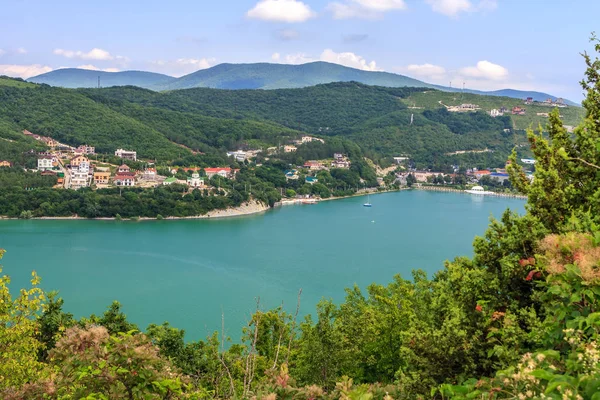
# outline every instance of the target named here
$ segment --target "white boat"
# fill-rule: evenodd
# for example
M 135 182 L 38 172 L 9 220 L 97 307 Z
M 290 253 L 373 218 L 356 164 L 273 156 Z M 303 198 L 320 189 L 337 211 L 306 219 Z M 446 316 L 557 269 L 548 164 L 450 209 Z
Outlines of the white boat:
M 475 186 L 470 189 L 465 190 L 466 193 L 477 195 L 487 195 L 494 194 L 494 192 L 489 191 L 485 191 L 485 189 L 481 186 Z
M 365 207 L 372 207 L 372 204 L 370 202 L 370 196 L 368 193 L 368 198 L 367 202 L 362 205 Z

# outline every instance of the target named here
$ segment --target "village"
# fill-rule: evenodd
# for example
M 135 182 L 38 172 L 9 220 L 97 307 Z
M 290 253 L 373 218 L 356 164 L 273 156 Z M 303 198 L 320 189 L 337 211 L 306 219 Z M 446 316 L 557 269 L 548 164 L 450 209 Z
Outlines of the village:
M 142 170 L 134 170 L 126 163 L 139 161 L 136 150 L 118 149 L 114 152 L 114 157 L 123 161 L 118 164 L 98 160 L 97 154 L 95 147 L 84 144 L 76 147 L 61 143 L 54 139 L 24 130 L 23 134 L 32 138 L 46 145 L 48 149 L 37 154 L 37 171 L 43 176 L 57 176 L 57 183 L 55 187 L 75 190 L 88 187 L 95 189 L 115 187 L 127 188 L 136 187 L 148 188 L 176 184 L 185 185 L 190 189 L 211 189 L 210 181 L 213 176 L 234 180 L 239 169 L 228 167 L 168 167 L 171 176 L 159 175 L 153 161 L 144 161 Z M 311 184 L 317 183 L 318 179 L 314 176 L 317 172 L 333 168 L 350 169 L 350 162 L 346 156 L 336 152 L 331 160 L 310 160 L 294 169 L 285 172 L 286 179 L 296 180 L 300 178 L 299 169 L 303 171 L 306 183 Z M 324 143 L 323 139 L 310 136 L 303 136 L 292 143 L 267 149 L 267 155 L 273 155 L 279 152 L 286 153 L 296 152 L 298 146 L 315 141 Z M 228 152 L 227 156 L 240 164 L 255 159 L 262 150 L 239 150 Z M 175 176 L 181 170 L 188 175 L 186 179 L 179 179 Z M 0 160 L 0 167 L 12 167 L 10 161 Z

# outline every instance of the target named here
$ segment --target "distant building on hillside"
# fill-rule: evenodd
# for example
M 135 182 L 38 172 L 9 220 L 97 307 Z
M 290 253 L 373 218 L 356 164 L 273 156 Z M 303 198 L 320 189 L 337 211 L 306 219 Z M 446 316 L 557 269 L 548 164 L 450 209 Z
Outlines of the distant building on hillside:
M 38 159 L 37 167 L 38 171 L 41 171 L 53 169 L 56 164 L 56 161 L 54 157 L 45 155 L 39 158 Z
M 111 176 L 110 172 L 104 171 L 95 171 L 93 175 L 93 179 L 95 184 L 108 184 Z
M 204 170 L 206 174 L 206 175 L 209 179 L 216 175 L 226 178 L 233 178 L 235 174 L 238 170 L 233 170 L 229 167 L 218 167 L 216 168 L 205 168 Z
M 196 172 L 194 172 L 191 177 L 187 177 L 187 182 L 188 186 L 195 188 L 203 188 L 204 186 L 204 179 L 200 177 L 200 175 Z
M 536 163 L 536 160 L 534 159 L 521 159 L 521 162 L 525 164 L 532 165 Z
M 501 116 L 504 114 L 498 109 L 492 109 L 490 112 L 490 116 L 495 118 L 496 117 Z
M 135 186 L 135 177 L 130 175 L 120 174 L 119 174 L 115 176 L 114 181 L 115 185 L 118 186 L 132 187 Z
M 310 136 L 303 136 L 300 141 L 301 144 L 309 143 L 313 141 L 318 141 L 322 143 L 324 143 L 326 142 L 322 139 Z
M 286 153 L 295 152 L 297 151 L 297 147 L 292 145 L 285 145 L 284 148 L 284 152 Z
M 136 151 L 132 151 L 121 149 L 119 149 L 115 151 L 115 156 L 124 159 L 135 161 L 137 160 L 137 153 Z
M 0 167 L 12 167 L 12 163 L 6 160 L 2 160 L 1 162 L 0 160 Z
M 526 110 L 518 106 L 516 106 L 512 108 L 512 114 L 515 115 L 525 115 L 526 111 Z
M 74 152 L 77 154 L 82 154 L 91 155 L 95 154 L 95 147 L 86 145 L 85 144 L 77 147 Z
M 89 164 L 89 159 L 86 157 L 82 155 L 78 155 L 70 160 L 70 165 L 73 167 L 77 167 L 83 162 L 85 162 Z
M 233 157 L 236 161 L 241 162 L 245 161 L 247 158 L 247 153 L 241 150 L 237 150 L 239 151 L 227 152 L 227 156 L 229 157 Z
M 525 101 L 526 106 L 527 105 L 529 105 L 533 104 L 534 101 L 532 97 L 527 97 Z

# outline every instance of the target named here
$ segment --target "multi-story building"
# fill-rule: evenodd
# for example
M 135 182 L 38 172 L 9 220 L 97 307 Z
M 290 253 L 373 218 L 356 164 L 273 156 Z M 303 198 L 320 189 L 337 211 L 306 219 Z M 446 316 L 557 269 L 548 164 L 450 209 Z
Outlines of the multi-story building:
M 119 149 L 115 151 L 115 156 L 119 157 L 120 158 L 135 161 L 137 160 L 137 153 L 136 151 L 132 151 L 121 149 Z

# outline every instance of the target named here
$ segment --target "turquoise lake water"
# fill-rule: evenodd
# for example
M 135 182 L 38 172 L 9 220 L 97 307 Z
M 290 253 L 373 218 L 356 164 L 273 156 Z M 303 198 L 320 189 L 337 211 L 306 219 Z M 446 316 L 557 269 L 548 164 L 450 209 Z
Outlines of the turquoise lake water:
M 422 269 L 431 274 L 443 267 L 443 261 L 461 255 L 471 255 L 473 236 L 483 234 L 491 216 L 499 217 L 508 208 L 523 213 L 524 200 L 421 191 L 405 191 L 371 196 L 372 208 L 362 207 L 365 197 L 323 202 L 316 205 L 288 206 L 259 215 L 217 220 L 193 220 L 132 222 L 102 221 L 10 220 L 0 221 L 0 246 L 8 251 L 3 260 L 4 272 L 11 276 L 13 293 L 28 282 L 31 270 L 35 269 L 42 278 L 42 286 L 48 290 L 58 290 L 65 301 L 65 309 L 78 317 L 102 313 L 113 300 L 118 300 L 131 321 L 144 328 L 150 323 L 170 322 L 173 326 L 187 330 L 187 340 L 203 338 L 221 326 L 221 312 L 225 315 L 226 332 L 234 338 L 239 337 L 242 328 L 255 308 L 257 295 L 264 309 L 283 303 L 289 313 L 295 310 L 298 290 L 302 288 L 301 314 L 314 313 L 316 303 L 324 297 L 340 302 L 344 297 L 344 288 L 356 283 L 362 288 L 373 282 L 387 284 L 396 273 L 410 279 L 411 269 Z

